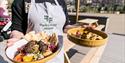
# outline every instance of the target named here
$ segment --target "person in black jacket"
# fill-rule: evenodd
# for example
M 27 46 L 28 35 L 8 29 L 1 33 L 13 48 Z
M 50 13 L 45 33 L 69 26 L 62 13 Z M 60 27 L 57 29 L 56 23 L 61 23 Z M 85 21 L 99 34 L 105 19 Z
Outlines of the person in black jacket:
M 12 5 L 12 31 L 10 37 L 12 37 L 8 40 L 8 44 L 6 45 L 10 46 L 15 42 L 18 40 L 19 40 L 27 33 L 31 31 L 39 32 L 44 31 L 47 33 L 57 33 L 57 34 L 62 36 L 63 34 L 63 30 L 65 26 L 69 24 L 68 19 L 68 17 L 67 8 L 64 0 L 14 0 L 13 4 Z M 56 58 L 51 61 L 53 61 L 56 63 L 64 63 L 64 60 L 63 56 L 64 56 L 63 51 L 58 54 Z M 62 58 L 63 58 L 63 59 L 59 59 Z M 51 63 L 53 62 L 49 62 Z M 60 60 L 57 60 L 58 59 Z
M 30 7 L 31 1 L 32 0 L 14 0 L 13 4 L 12 5 L 12 32 L 10 36 L 12 38 L 8 40 L 8 45 L 12 45 L 12 42 L 14 42 L 18 40 L 20 38 L 25 35 L 28 27 L 27 24 L 28 26 L 28 21 L 27 23 L 28 19 L 28 11 Z M 57 0 L 59 4 L 63 9 L 63 11 L 66 17 L 66 20 L 63 28 L 63 30 L 65 26 L 69 24 L 68 20 L 68 16 L 66 4 L 64 0 Z M 55 4 L 54 0 L 35 0 L 35 3 L 40 3 L 49 2 L 53 4 L 54 2 Z

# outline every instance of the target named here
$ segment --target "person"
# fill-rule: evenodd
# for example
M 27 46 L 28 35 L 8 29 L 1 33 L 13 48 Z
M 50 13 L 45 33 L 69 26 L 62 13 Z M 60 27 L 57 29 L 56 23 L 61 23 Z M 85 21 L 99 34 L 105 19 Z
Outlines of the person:
M 8 4 L 7 6 L 8 3 L 7 0 L 0 0 L 0 15 L 6 15 L 7 17 L 8 13 L 8 9 L 7 11 Z
M 9 18 L 7 7 L 7 1 L 5 0 L 0 0 L 0 26 L 3 26 L 6 25 L 7 22 L 10 17 Z M 3 27 L 0 27 L 1 28 Z M 2 29 L 0 29 L 0 30 L 1 30 Z
M 14 0 L 13 4 L 12 5 L 12 31 L 10 35 L 10 39 L 8 39 L 8 41 L 7 45 L 10 46 L 14 44 L 14 42 L 18 41 L 19 40 L 27 33 L 31 31 L 35 31 L 36 33 L 39 32 L 43 31 L 49 34 L 50 33 L 57 33 L 59 35 L 63 35 L 63 30 L 65 27 L 65 26 L 69 24 L 68 17 L 67 9 L 66 4 L 64 0 Z M 57 57 L 51 60 L 50 59 L 50 63 L 54 62 L 55 63 L 64 63 L 64 59 L 63 56 L 64 54 L 63 49 L 62 47 L 62 51 L 57 55 Z M 59 59 L 62 57 L 63 59 Z
M 43 13 L 39 13 L 43 10 L 40 9 L 36 7 L 37 8 L 32 8 L 32 10 L 30 6 L 29 8 L 30 4 L 30 2 L 33 0 L 19 0 L 21 1 L 17 0 L 14 0 L 13 4 L 12 5 L 12 31 L 11 36 L 12 38 L 13 36 L 12 41 L 10 40 L 12 39 L 8 40 L 8 42 L 13 42 L 13 38 L 15 41 L 23 36 L 24 36 L 24 35 L 28 30 L 29 32 L 29 27 L 31 27 L 28 22 L 32 19 L 33 20 L 32 18 L 34 17 L 34 21 L 37 21 L 37 18 L 35 17 L 41 17 L 37 14 L 41 14 Z M 69 24 L 68 23 L 68 17 L 67 8 L 64 0 L 57 0 L 59 4 L 59 6 L 62 6 L 59 8 L 63 7 L 62 8 L 62 10 L 60 9 L 61 11 L 61 13 L 57 8 L 57 10 L 54 8 L 52 13 L 56 14 L 60 13 L 62 15 L 58 16 L 58 14 L 56 18 L 60 18 L 58 17 L 63 18 L 63 20 L 59 19 L 58 20 L 58 22 L 64 22 L 59 24 L 62 25 L 60 29 L 64 29 L 65 25 Z M 36 0 L 36 4 L 35 2 L 36 5 L 40 3 L 43 5 L 45 4 L 42 2 L 49 2 L 53 4 L 53 3 L 56 4 L 54 1 L 55 0 Z M 50 13 L 52 9 L 51 8 L 51 7 L 48 7 L 48 10 L 50 8 Z M 64 27 L 62 27 L 64 23 L 65 23 Z M 11 45 L 11 43 L 8 43 L 8 45 Z M 32 16 L 28 17 L 30 16 L 28 15 L 34 15 Z M 41 5 L 37 6 L 40 7 L 40 6 Z M 34 10 L 33 12 L 31 11 Z M 40 11 L 38 10 L 42 10 Z M 38 12 L 36 12 L 37 10 Z M 66 21 L 65 19 L 66 17 Z M 57 11 L 54 11 L 55 10 Z
M 0 0 L 0 39 L 4 39 L 8 39 L 10 31 L 10 27 L 6 24 L 10 23 L 11 19 L 9 15 L 8 11 L 7 7 L 8 9 L 8 4 L 7 0 Z M 1 41 L 2 40 L 0 40 L 0 41 Z

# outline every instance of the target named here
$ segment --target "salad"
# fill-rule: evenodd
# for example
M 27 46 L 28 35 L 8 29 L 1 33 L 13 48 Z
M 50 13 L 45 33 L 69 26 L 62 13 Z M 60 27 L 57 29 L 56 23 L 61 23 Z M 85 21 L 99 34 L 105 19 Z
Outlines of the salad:
M 27 44 L 19 48 L 18 49 L 18 50 L 15 55 L 13 59 L 15 60 L 13 61 L 22 62 L 29 62 L 39 60 L 47 57 L 57 51 L 58 41 L 57 36 L 54 32 L 52 35 L 48 35 L 42 32 L 37 34 L 33 33 L 35 32 L 31 32 L 25 35 L 27 36 L 23 37 L 29 42 Z
M 73 32 L 71 35 L 76 37 L 80 39 L 84 39 L 93 40 L 100 40 L 104 38 L 102 37 L 97 34 L 90 31 L 87 31 L 91 29 L 87 28 L 85 29 L 81 32 L 82 31 L 78 30 L 73 34 Z

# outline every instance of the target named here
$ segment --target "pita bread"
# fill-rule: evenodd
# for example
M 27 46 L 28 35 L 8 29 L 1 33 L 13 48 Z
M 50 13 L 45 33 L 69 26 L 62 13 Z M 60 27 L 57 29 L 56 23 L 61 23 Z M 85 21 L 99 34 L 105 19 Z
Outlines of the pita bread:
M 48 43 L 49 45 L 50 42 L 54 42 L 54 43 L 57 47 L 58 42 L 58 38 L 56 34 L 57 33 L 54 33 L 51 35 L 50 36 L 48 35 L 44 32 L 40 32 L 36 34 L 35 35 L 35 31 L 32 31 L 28 33 L 23 37 L 28 41 L 32 41 L 30 40 L 38 41 L 42 40 L 43 42 L 47 44 Z M 49 42 L 49 40 L 50 40 L 50 41 Z
M 34 40 L 38 40 L 36 34 L 35 36 L 35 31 L 32 31 L 28 33 L 24 36 L 25 39 L 29 41 Z
M 38 41 L 46 39 L 48 36 L 49 35 L 45 34 L 45 32 L 40 32 L 36 34 L 36 35 L 38 39 Z

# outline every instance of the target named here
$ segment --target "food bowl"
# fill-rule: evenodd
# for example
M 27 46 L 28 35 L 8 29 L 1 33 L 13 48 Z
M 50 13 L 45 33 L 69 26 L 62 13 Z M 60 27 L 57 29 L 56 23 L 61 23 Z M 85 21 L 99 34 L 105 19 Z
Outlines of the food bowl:
M 107 42 L 108 36 L 107 34 L 101 31 L 90 29 L 92 28 L 74 28 L 69 30 L 68 31 L 67 36 L 70 41 L 79 45 L 84 46 L 91 47 L 95 47 L 103 45 Z M 103 38 L 101 39 L 96 39 L 98 40 L 94 39 L 95 40 L 90 39 L 86 39 L 77 37 L 77 35 L 76 35 L 79 30 L 79 33 L 77 34 L 83 34 L 83 32 L 87 31 L 93 34 L 95 34 L 101 37 Z
M 29 43 L 24 39 L 17 41 L 13 46 L 6 48 L 6 55 L 12 62 L 19 63 L 26 63 L 28 62 L 20 62 L 13 60 L 13 59 L 15 55 L 18 50 L 18 48 L 19 48 L 27 43 Z M 47 57 L 40 60 L 29 62 L 28 63 L 44 63 L 54 58 L 60 51 L 62 47 L 61 45 L 63 44 L 59 43 L 58 46 L 58 47 L 57 51 Z
M 6 56 L 13 62 L 16 63 L 45 63 L 52 59 L 61 51 L 63 42 L 62 43 L 62 38 L 59 38 L 62 36 L 58 36 L 58 41 L 57 48 L 55 52 L 41 59 L 32 61 L 27 61 L 29 62 L 25 61 L 19 62 L 20 61 L 15 61 L 14 59 L 16 52 L 17 54 L 18 49 L 27 44 L 29 42 L 25 39 L 22 39 L 18 41 L 11 46 L 6 48 L 5 51 Z

